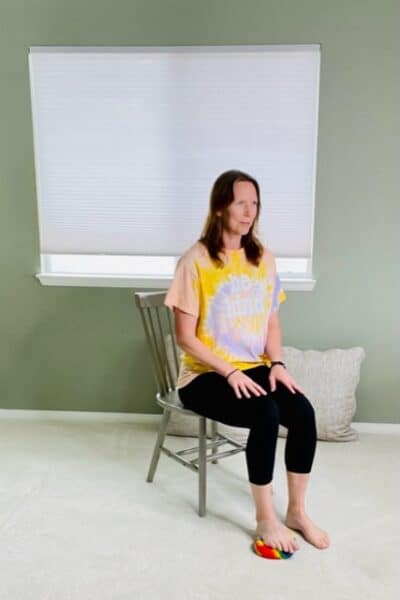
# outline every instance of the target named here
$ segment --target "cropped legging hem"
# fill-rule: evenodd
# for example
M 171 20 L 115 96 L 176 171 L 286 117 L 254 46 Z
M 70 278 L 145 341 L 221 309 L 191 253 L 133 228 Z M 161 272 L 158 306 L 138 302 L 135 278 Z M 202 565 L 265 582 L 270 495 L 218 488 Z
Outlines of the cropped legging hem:
M 288 429 L 285 447 L 285 464 L 288 471 L 298 473 L 310 473 L 315 455 L 317 437 L 314 410 L 309 400 L 301 392 L 292 393 L 282 382 L 277 382 L 275 391 L 271 391 L 269 383 L 269 367 L 262 365 L 243 371 L 267 391 L 267 395 L 258 396 L 251 394 L 250 398 L 237 398 L 234 390 L 224 377 L 215 372 L 207 372 L 199 375 L 187 385 L 178 389 L 179 396 L 184 407 L 198 414 L 227 425 L 248 428 L 249 432 L 246 447 L 246 460 L 249 482 L 259 485 L 264 485 L 272 482 L 279 423 Z

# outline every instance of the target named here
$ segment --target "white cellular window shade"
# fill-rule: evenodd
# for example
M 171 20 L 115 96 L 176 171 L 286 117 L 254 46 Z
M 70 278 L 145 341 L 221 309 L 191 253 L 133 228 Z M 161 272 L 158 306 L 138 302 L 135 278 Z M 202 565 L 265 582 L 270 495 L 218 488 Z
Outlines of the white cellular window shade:
M 259 228 L 260 239 L 279 257 L 306 260 L 309 266 L 312 257 L 319 93 L 320 45 L 303 45 L 139 47 L 97 48 L 75 47 L 30 47 L 29 59 L 40 241 L 42 256 L 68 255 L 174 257 L 181 255 L 199 236 L 205 220 L 212 183 L 222 171 L 238 168 L 249 173 L 260 182 L 262 210 Z

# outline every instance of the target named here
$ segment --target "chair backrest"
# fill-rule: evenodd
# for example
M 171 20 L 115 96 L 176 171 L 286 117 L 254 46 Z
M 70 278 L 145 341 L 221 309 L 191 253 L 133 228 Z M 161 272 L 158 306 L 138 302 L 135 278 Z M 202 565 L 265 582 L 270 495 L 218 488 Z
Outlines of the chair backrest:
M 168 307 L 164 305 L 164 300 L 166 296 L 166 291 L 161 292 L 134 292 L 134 298 L 142 319 L 143 326 L 151 353 L 153 365 L 153 369 L 156 379 L 158 392 L 163 396 L 170 391 L 176 389 L 176 381 L 179 370 L 179 360 L 175 337 L 173 312 Z

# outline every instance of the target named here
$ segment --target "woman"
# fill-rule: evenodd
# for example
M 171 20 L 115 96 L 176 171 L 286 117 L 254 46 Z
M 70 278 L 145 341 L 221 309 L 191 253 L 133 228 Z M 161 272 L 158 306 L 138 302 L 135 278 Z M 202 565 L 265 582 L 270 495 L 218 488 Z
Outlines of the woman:
M 178 263 L 173 281 L 166 297 L 165 304 L 174 310 L 177 343 L 183 350 L 177 388 L 183 405 L 196 413 L 229 425 L 250 428 L 246 449 L 246 462 L 257 522 L 255 536 L 263 539 L 265 544 L 286 552 L 295 552 L 299 547 L 292 530 L 297 530 L 313 545 L 321 549 L 329 547 L 329 536 L 312 522 L 305 510 L 305 494 L 316 448 L 316 431 L 314 410 L 298 384 L 288 372 L 282 360 L 281 332 L 278 315 L 279 304 L 287 298 L 280 285 L 273 254 L 259 242 L 255 234 L 260 212 L 260 194 L 258 182 L 246 173 L 233 170 L 222 173 L 216 180 L 211 191 L 209 212 L 201 238 L 183 254 Z M 285 452 L 289 501 L 284 525 L 278 518 L 272 503 L 272 480 L 279 423 L 288 428 Z

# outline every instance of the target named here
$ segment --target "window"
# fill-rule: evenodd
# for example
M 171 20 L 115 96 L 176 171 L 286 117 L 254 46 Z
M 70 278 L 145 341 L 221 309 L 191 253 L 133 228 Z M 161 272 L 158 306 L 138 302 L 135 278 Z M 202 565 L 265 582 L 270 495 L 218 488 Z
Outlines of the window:
M 260 182 L 262 210 L 259 231 L 262 241 L 274 252 L 285 289 L 313 289 L 312 260 L 320 55 L 320 45 L 140 47 L 98 48 L 72 47 L 33 47 L 29 56 L 41 262 L 40 281 L 48 285 L 117 285 L 133 287 L 165 287 L 172 277 L 177 257 L 198 238 L 205 220 L 212 183 L 222 171 L 234 168 L 249 172 Z

